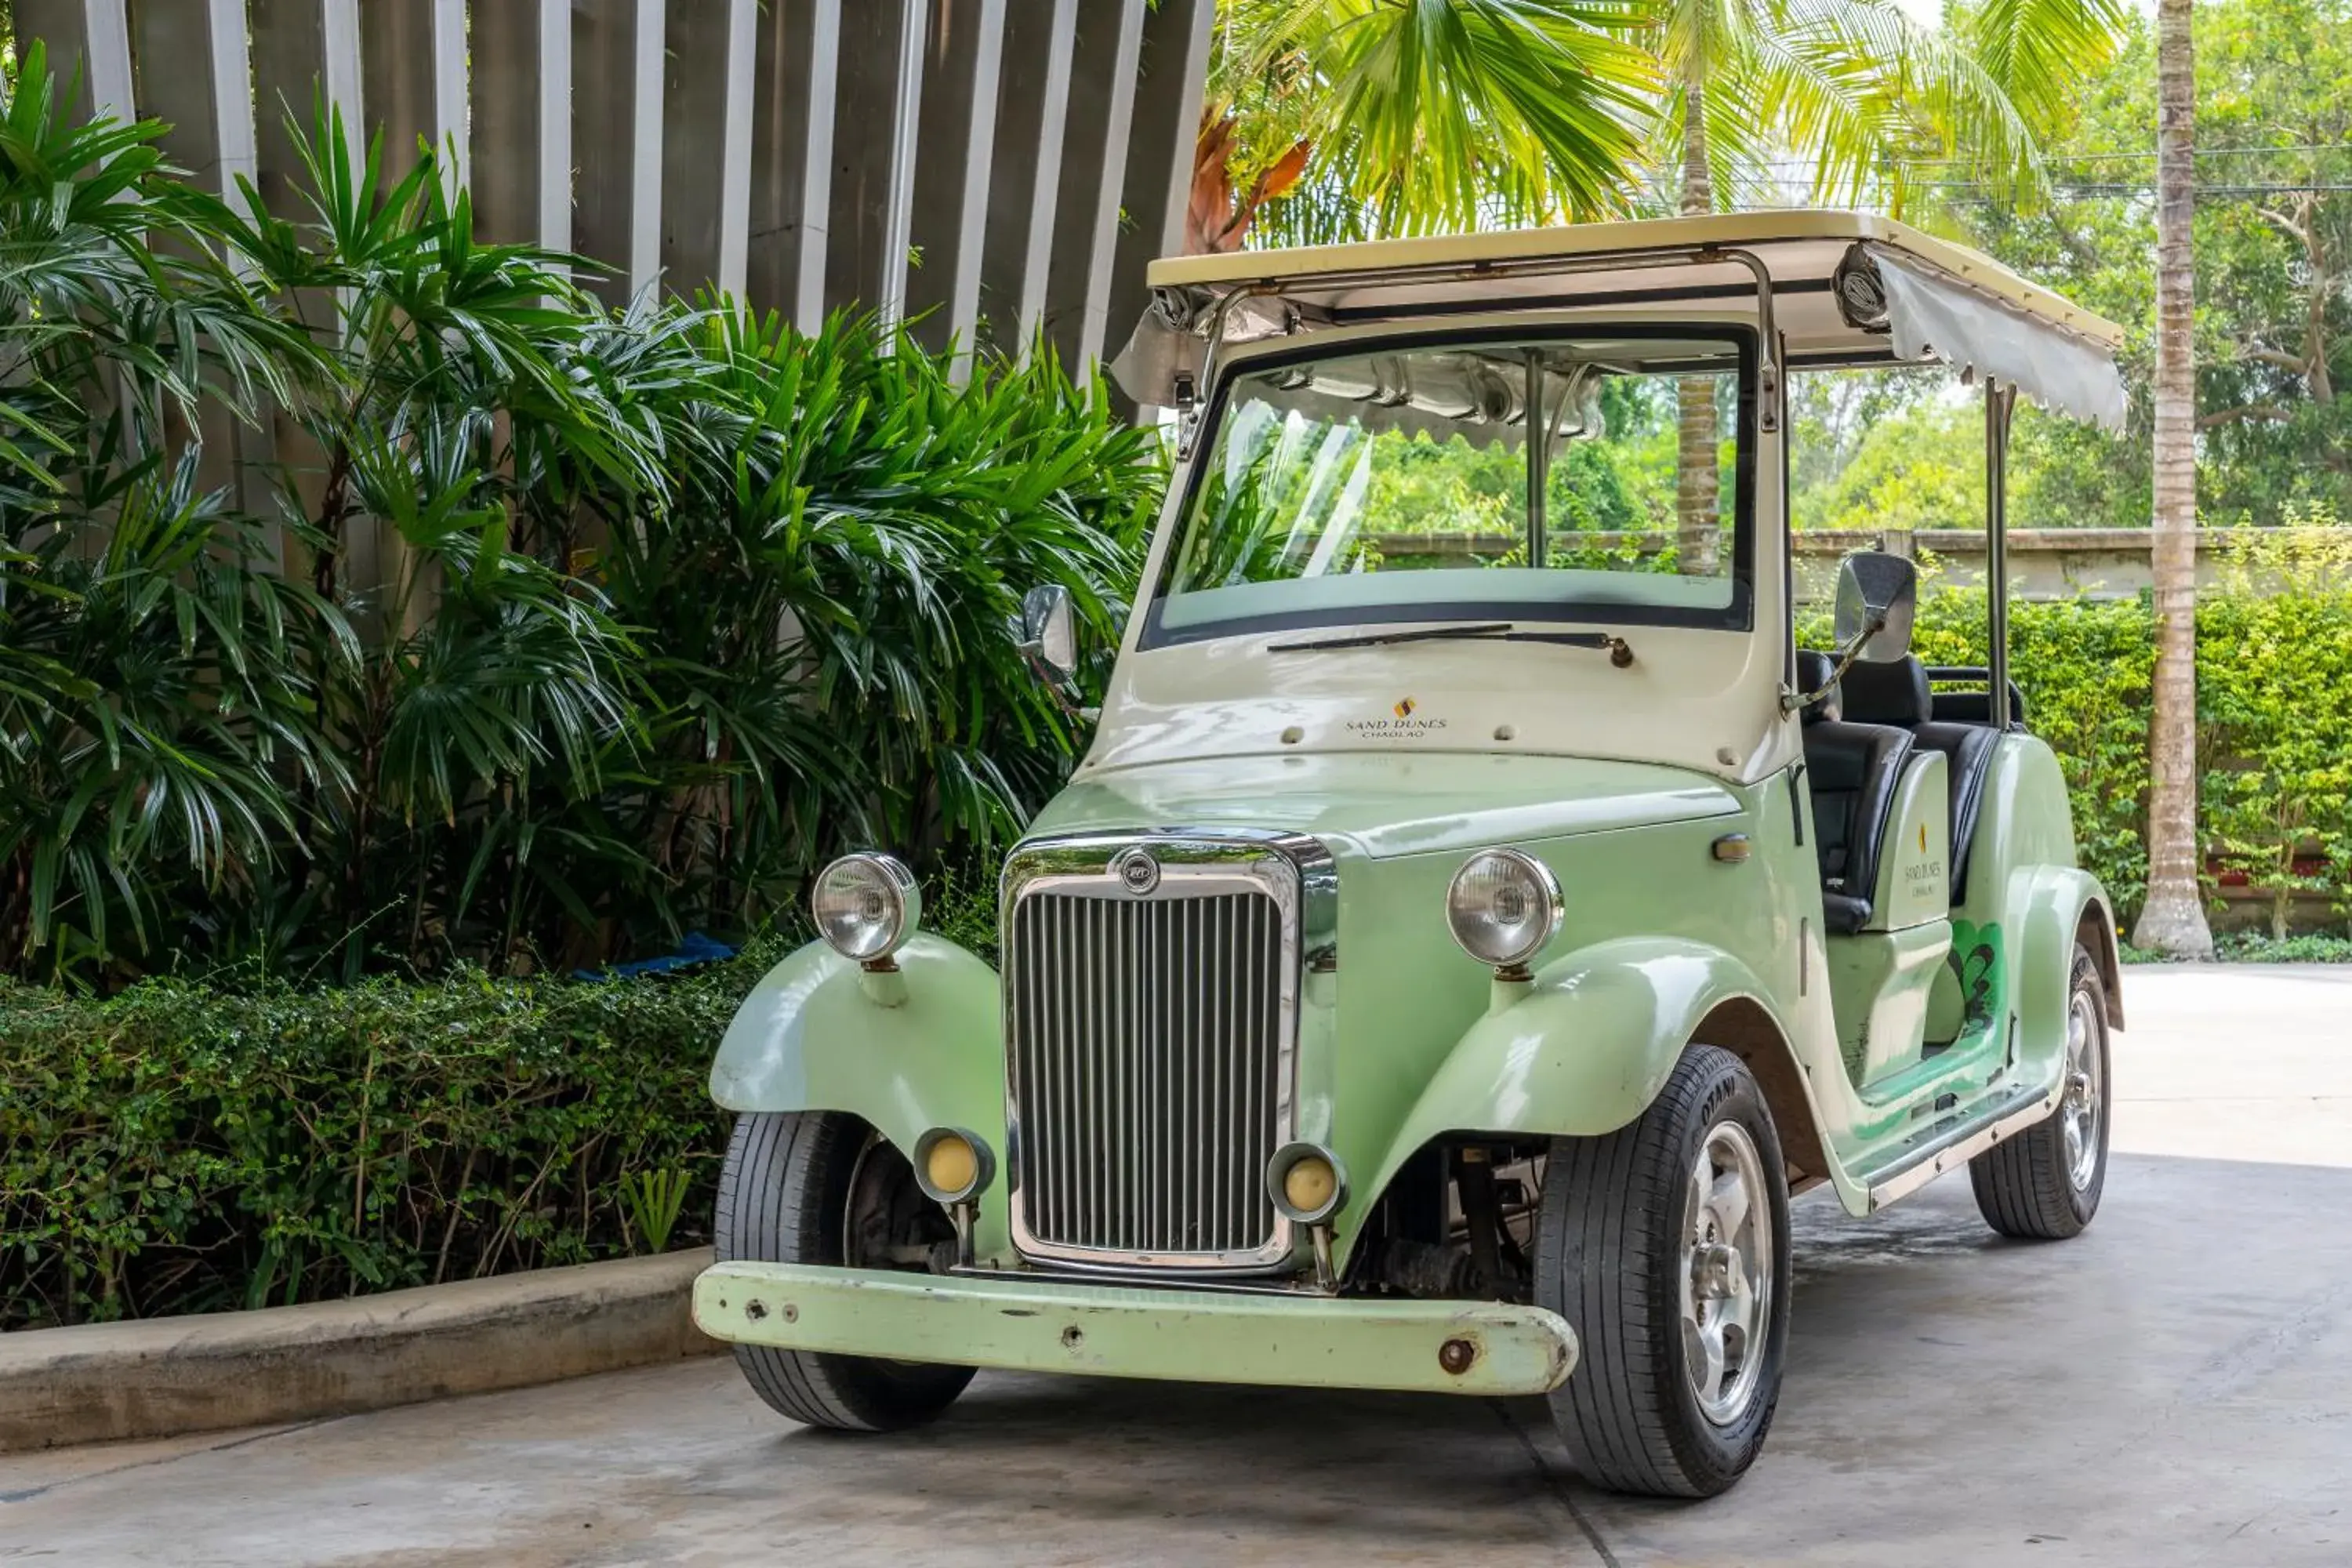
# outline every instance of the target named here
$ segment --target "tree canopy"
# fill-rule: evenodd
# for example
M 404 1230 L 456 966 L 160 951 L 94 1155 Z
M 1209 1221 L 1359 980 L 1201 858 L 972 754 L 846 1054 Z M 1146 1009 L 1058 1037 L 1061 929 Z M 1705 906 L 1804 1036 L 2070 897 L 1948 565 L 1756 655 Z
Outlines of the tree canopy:
M 2344 0 L 2209 0 L 2194 14 L 2198 60 L 2196 258 L 2200 508 L 2207 523 L 2352 522 L 2352 5 Z M 2077 125 L 2051 151 L 2054 196 L 2038 210 L 2020 210 L 1962 176 L 1947 179 L 1939 192 L 1946 222 L 1966 238 L 2127 327 L 2125 369 L 2135 404 L 2129 430 L 2116 437 L 2053 419 L 2021 416 L 2015 456 L 2021 523 L 2138 526 L 2147 521 L 2154 289 L 2155 30 L 2144 20 L 2133 22 L 2122 54 L 2087 85 Z

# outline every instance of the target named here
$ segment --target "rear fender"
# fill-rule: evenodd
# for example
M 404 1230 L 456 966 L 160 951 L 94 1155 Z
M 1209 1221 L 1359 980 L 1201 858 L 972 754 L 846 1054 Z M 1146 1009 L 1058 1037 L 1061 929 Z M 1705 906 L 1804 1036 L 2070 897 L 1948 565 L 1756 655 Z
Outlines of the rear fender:
M 2035 1080 L 2054 1084 L 2063 1068 L 2066 1041 L 2066 1017 L 2074 947 L 2082 940 L 2110 983 L 2110 1021 L 2121 1026 L 2120 999 L 2114 989 L 2114 916 L 2105 892 L 2094 876 L 2071 867 L 2047 865 L 2021 868 L 2011 875 L 2007 907 L 2017 913 L 2024 938 L 2015 947 L 2019 1050 L 2021 1066 Z
M 1739 1038 L 1716 1041 L 1748 1058 L 1761 1083 L 1785 1090 L 1802 1082 L 1759 979 L 1742 962 L 1722 950 L 1678 938 L 1613 939 L 1580 949 L 1543 967 L 1520 996 L 1485 1016 L 1463 1035 L 1410 1113 L 1371 1190 L 1381 1192 L 1405 1161 L 1433 1139 L 1464 1132 L 1587 1136 L 1611 1132 L 1638 1118 L 1663 1088 L 1684 1049 L 1714 1015 L 1745 1019 Z M 1818 1117 L 1809 1101 L 1783 1109 L 1771 1094 L 1791 1160 L 1809 1166 L 1814 1156 L 1799 1146 L 1817 1135 Z

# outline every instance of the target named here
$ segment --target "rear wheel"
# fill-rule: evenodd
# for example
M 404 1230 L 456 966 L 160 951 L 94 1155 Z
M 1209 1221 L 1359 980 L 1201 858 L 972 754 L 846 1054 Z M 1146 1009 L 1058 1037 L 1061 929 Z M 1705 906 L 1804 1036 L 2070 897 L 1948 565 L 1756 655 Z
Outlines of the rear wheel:
M 942 1243 L 952 1245 L 952 1226 L 936 1204 L 922 1194 L 906 1157 L 856 1117 L 833 1112 L 751 1113 L 738 1119 L 720 1174 L 714 1227 L 717 1258 L 924 1270 Z M 887 1431 L 932 1420 L 960 1394 L 974 1374 L 971 1368 L 737 1344 L 734 1357 L 753 1389 L 771 1407 L 804 1425 L 844 1430 Z
M 1536 1265 L 1538 1303 L 1564 1316 L 1579 1334 L 1580 1358 L 1574 1374 L 1549 1398 L 1562 1437 L 1587 1479 L 1619 1491 L 1680 1497 L 1712 1496 L 1731 1487 L 1759 1452 L 1777 1405 L 1788 1334 L 1790 1284 L 1788 1199 L 1780 1147 L 1760 1089 L 1740 1059 L 1716 1047 L 1686 1047 L 1665 1087 L 1637 1121 L 1604 1137 L 1555 1139 L 1546 1170 Z
M 2079 942 L 2074 952 L 2066 1018 L 2067 1053 L 2060 1105 L 2046 1120 L 1970 1161 L 1971 1182 L 1981 1215 L 1997 1232 L 2016 1238 L 2063 1239 L 2079 1234 L 2095 1215 L 2103 1193 L 2109 1139 L 2109 1033 L 2106 989 L 2095 955 Z

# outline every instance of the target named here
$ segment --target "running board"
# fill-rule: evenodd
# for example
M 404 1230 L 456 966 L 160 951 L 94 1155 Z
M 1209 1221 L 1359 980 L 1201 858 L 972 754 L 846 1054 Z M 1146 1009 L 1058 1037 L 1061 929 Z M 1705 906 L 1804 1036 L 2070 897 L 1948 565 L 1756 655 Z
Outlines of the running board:
M 1867 1179 L 1868 1212 L 1872 1214 L 1906 1196 L 1950 1170 L 1958 1168 L 1997 1143 L 2039 1123 L 2055 1110 L 2058 1100 L 2057 1089 L 2013 1097 L 1987 1117 L 1978 1119 L 1955 1139 L 1919 1149 Z M 1937 1129 L 1923 1130 L 1921 1137 L 1933 1136 Z

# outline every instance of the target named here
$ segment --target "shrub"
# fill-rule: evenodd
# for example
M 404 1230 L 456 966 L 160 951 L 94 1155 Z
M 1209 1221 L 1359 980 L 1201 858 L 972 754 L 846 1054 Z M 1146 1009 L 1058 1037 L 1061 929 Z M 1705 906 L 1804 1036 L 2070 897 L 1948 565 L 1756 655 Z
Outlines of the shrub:
M 653 980 L 608 983 L 497 980 L 470 969 L 422 985 L 376 978 L 337 991 L 226 993 L 171 979 L 148 980 L 104 1001 L 0 983 L 0 1329 L 310 1300 L 624 1254 L 645 1247 L 646 1195 L 672 1209 L 671 1243 L 704 1240 L 727 1117 L 707 1097 L 709 1058 L 738 1001 L 776 953 L 771 945 L 732 963 Z
M 2352 892 L 2352 531 L 2316 530 L 2263 539 L 2242 534 L 2225 568 L 2226 592 L 2207 595 L 2200 605 L 2199 710 L 2202 768 L 2200 813 L 2221 868 L 2265 898 L 2269 937 L 2284 941 L 2298 896 L 2318 895 L 2340 910 Z
M 332 115 L 296 140 L 308 173 L 287 212 L 214 200 L 160 163 L 156 124 L 79 126 L 57 110 L 37 47 L 9 100 L 0 165 L 0 331 L 16 371 L 0 434 L 0 972 L 107 989 L 147 973 L 247 967 L 301 980 L 481 968 L 520 974 L 665 949 L 686 931 L 751 931 L 789 912 L 809 871 L 850 846 L 885 847 L 931 870 L 988 860 L 1065 774 L 1075 745 L 1064 710 L 1031 676 L 1012 631 L 1024 590 L 1060 583 L 1097 644 L 1110 641 L 1162 475 L 1159 443 L 1041 353 L 1021 365 L 981 356 L 967 375 L 873 321 L 843 316 L 805 336 L 719 300 L 610 315 L 573 281 L 589 264 L 525 246 L 484 244 L 432 154 L 387 171 L 379 143 L 353 171 Z M 239 425 L 275 428 L 277 464 L 236 471 L 225 437 Z
M 2136 910 L 2145 891 L 2147 859 L 2143 835 L 2148 779 L 2147 753 L 2147 717 L 2153 674 L 2153 622 L 2140 600 L 2016 602 L 2011 605 L 2010 669 L 2025 694 L 2032 730 L 2051 745 L 2069 789 L 2079 858 L 2103 880 L 2120 905 Z M 1983 591 L 1943 588 L 1924 596 L 1914 646 L 1927 664 L 1982 665 L 1987 656 L 1987 603 Z
M 2352 535 L 2329 531 L 2266 547 L 2275 557 L 2240 552 L 2239 569 L 2200 597 L 2199 612 L 2200 824 L 2218 873 L 2267 894 L 2271 935 L 2283 938 L 2295 896 L 2315 895 L 2341 912 L 2352 893 Z M 2126 600 L 2011 601 L 2011 669 L 2027 699 L 2030 728 L 2052 746 L 2070 791 L 2079 858 L 2110 889 L 2127 922 L 2145 895 L 2147 730 L 2153 676 L 2153 616 L 2146 597 Z M 1984 592 L 1934 584 L 1932 574 L 1921 598 L 1913 646 L 1926 664 L 1982 665 L 1987 651 Z M 1829 647 L 1827 616 L 1812 615 L 1799 628 L 1806 646 Z

